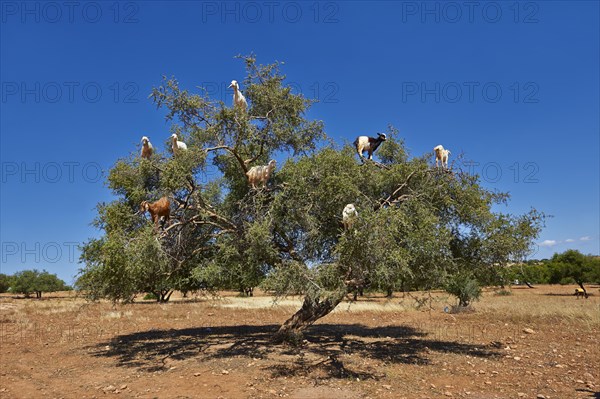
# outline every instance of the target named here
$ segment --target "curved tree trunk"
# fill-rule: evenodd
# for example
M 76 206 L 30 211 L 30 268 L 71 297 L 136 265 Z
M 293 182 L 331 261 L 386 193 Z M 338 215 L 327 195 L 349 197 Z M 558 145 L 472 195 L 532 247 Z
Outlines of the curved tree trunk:
M 273 337 L 274 342 L 281 342 L 285 341 L 294 344 L 299 344 L 303 337 L 303 331 L 310 327 L 314 322 L 330 313 L 341 301 L 344 295 L 331 295 L 322 300 L 320 297 L 312 298 L 306 295 L 302 306 L 292 317 L 285 321 Z

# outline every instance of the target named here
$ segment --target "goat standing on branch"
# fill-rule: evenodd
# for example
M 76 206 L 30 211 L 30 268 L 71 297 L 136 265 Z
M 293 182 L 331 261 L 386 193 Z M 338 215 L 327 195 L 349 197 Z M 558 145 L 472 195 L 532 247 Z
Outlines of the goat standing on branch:
M 147 201 L 143 201 L 140 205 L 140 212 L 149 212 L 154 223 L 154 228 L 156 232 L 158 229 L 158 224 L 161 218 L 164 217 L 164 224 L 168 221 L 170 217 L 170 202 L 167 197 L 161 197 L 158 201 L 151 203 Z
M 174 133 L 171 135 L 173 155 L 177 154 L 180 150 L 182 151 L 186 151 L 187 149 L 187 145 L 182 141 L 178 141 L 178 139 L 177 134 Z
M 437 162 L 441 162 L 442 167 L 443 169 L 447 169 L 448 165 L 448 160 L 450 153 L 450 151 L 446 149 L 441 145 L 437 145 L 439 146 L 434 147 L 435 159 L 436 163 L 436 167 L 439 167 Z
M 368 153 L 368 159 L 371 160 L 373 153 L 379 146 L 383 141 L 386 141 L 386 135 L 383 133 L 378 133 L 378 137 L 376 138 L 365 136 L 361 136 L 357 137 L 353 143 L 355 147 L 357 152 L 361 158 L 363 158 L 363 154 L 366 150 Z
M 268 181 L 276 166 L 276 160 L 271 160 L 268 165 L 260 166 L 255 166 L 250 169 L 246 174 L 247 177 L 250 184 L 253 189 L 256 189 L 258 184 L 261 184 L 261 187 L 265 188 L 267 181 Z
M 347 204 L 343 210 L 342 215 L 342 220 L 344 227 L 345 230 L 349 230 L 352 226 L 358 216 L 358 213 L 354 205 L 355 204 Z
M 244 111 L 246 111 L 247 107 L 247 102 L 245 98 L 239 89 L 239 85 L 237 81 L 235 80 L 234 79 L 228 87 L 229 88 L 233 88 L 234 92 L 233 100 L 234 104 L 234 107 L 239 107 Z
M 149 159 L 153 153 L 153 147 L 148 138 L 149 137 L 143 136 L 141 140 L 142 144 L 141 155 L 142 158 Z

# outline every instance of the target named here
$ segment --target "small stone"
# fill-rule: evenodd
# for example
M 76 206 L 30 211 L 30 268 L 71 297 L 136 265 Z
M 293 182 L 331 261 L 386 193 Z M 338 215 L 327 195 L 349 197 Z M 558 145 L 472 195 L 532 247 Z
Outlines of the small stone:
M 527 328 L 523 329 L 523 332 L 527 334 L 533 334 L 536 332 L 532 329 L 530 328 Z
M 106 392 L 113 391 L 117 390 L 116 389 L 116 387 L 112 385 L 111 385 L 104 387 L 102 390 Z
M 538 399 L 546 399 L 546 398 L 543 394 L 539 394 L 535 397 Z
M 518 395 L 518 397 L 522 398 L 527 397 L 527 394 L 520 392 L 516 394 Z
M 127 384 L 123 384 L 118 388 L 121 390 L 125 390 L 127 388 Z
M 195 377 L 201 376 L 201 373 L 199 372 L 197 372 L 193 374 Z
M 391 388 L 391 385 L 382 385 L 382 387 L 386 389 L 391 390 L 392 386 Z
M 443 395 L 450 397 L 454 396 L 453 395 L 451 392 L 447 391 L 443 393 L 445 394 Z
M 522 360 L 521 359 L 521 357 L 517 356 L 516 356 L 512 358 L 515 360 L 518 361 Z
M 222 369 L 221 374 L 228 375 L 229 373 L 229 371 L 227 370 L 223 370 Z

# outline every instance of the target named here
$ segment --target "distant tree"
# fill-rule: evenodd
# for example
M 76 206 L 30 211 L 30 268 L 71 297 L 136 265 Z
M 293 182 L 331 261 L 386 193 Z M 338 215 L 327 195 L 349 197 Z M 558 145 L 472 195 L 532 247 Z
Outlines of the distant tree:
M 547 263 L 538 261 L 534 262 L 528 262 L 516 264 L 512 266 L 508 269 L 509 281 L 519 280 L 522 283 L 528 285 L 531 289 L 533 284 L 548 284 L 550 279 L 550 270 Z
M 0 293 L 4 293 L 7 292 L 11 285 L 11 276 L 9 276 L 5 274 L 0 273 Z
M 35 269 L 31 270 L 26 270 L 15 273 L 12 278 L 11 292 L 24 294 L 27 299 L 34 293 L 38 299 L 42 297 L 42 293 L 49 292 L 64 291 L 70 289 L 65 283 L 54 274 L 51 274 L 46 271 L 39 272 L 38 270 Z
M 548 265 L 550 272 L 550 283 L 554 284 L 569 281 L 576 283 L 583 289 L 586 297 L 588 296 L 584 283 L 598 282 L 600 279 L 600 258 L 589 255 L 585 255 L 576 250 L 568 250 L 562 253 L 557 253 L 549 260 Z
M 108 184 L 117 198 L 109 204 L 99 204 L 95 224 L 104 234 L 84 244 L 82 260 L 85 265 L 76 284 L 91 297 L 127 301 L 140 292 L 152 292 L 164 297 L 189 275 L 213 288 L 234 287 L 245 292 L 260 283 L 281 296 L 295 292 L 304 295 L 302 307 L 281 326 L 274 339 L 298 342 L 306 328 L 332 311 L 350 291 L 367 284 L 388 291 L 404 286 L 426 289 L 441 287 L 454 275 L 470 271 L 476 279 L 493 278 L 499 269 L 528 251 L 541 226 L 544 216 L 534 210 L 520 217 L 492 211 L 493 206 L 507 201 L 508 195 L 484 189 L 476 176 L 458 170 L 444 171 L 433 169 L 425 157 L 410 158 L 396 128 L 387 127 L 388 140 L 376 151 L 380 162 L 358 160 L 352 146 L 335 147 L 325 134 L 323 122 L 306 119 L 311 102 L 287 86 L 277 64 L 259 65 L 252 56 L 243 58 L 248 72 L 242 86 L 249 105 L 247 111 L 210 99 L 206 93 L 194 94 L 180 88 L 177 80 L 167 79 L 151 93 L 156 105 L 164 108 L 172 131 L 188 144 L 188 151 L 147 160 L 134 155 L 118 161 L 109 173 Z M 173 201 L 172 219 L 158 234 L 138 211 L 140 202 L 168 195 Z M 246 174 L 251 166 L 264 165 L 274 158 L 282 159 L 266 188 L 251 189 Z M 355 203 L 359 216 L 351 230 L 342 229 L 341 213 L 347 203 Z M 217 170 L 206 183 L 206 174 L 212 164 Z

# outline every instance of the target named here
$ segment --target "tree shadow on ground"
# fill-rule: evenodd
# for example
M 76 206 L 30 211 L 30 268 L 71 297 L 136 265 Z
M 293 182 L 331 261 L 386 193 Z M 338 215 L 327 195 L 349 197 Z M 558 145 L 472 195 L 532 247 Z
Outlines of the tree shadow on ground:
M 548 296 L 552 296 L 567 297 L 572 297 L 577 298 L 575 294 L 573 293 L 546 293 L 542 295 Z M 588 296 L 590 297 L 594 296 L 594 294 L 590 292 L 588 292 Z
M 593 399 L 600 399 L 600 391 L 596 392 L 590 389 L 576 389 L 577 392 L 582 393 L 590 393 L 590 398 Z
M 288 360 L 266 367 L 275 375 L 287 375 L 306 374 L 315 369 L 324 370 L 329 377 L 340 378 L 352 377 L 364 379 L 380 377 L 376 370 L 354 371 L 347 368 L 339 357 L 348 354 L 357 355 L 361 359 L 370 359 L 388 363 L 399 363 L 428 365 L 434 352 L 441 352 L 480 357 L 494 357 L 499 355 L 493 346 L 475 345 L 450 341 L 427 339 L 427 333 L 408 326 L 386 327 L 369 327 L 359 324 L 320 324 L 311 327 L 305 335 L 305 340 L 301 346 L 279 345 L 273 344 L 270 340 L 280 325 L 244 325 L 145 331 L 121 335 L 87 348 L 93 356 L 114 358 L 120 367 L 132 367 L 151 372 L 167 369 L 167 360 L 183 360 L 194 357 L 203 360 L 230 358 L 268 359 L 270 355 L 283 356 Z M 290 362 L 289 355 L 295 356 L 296 361 Z

